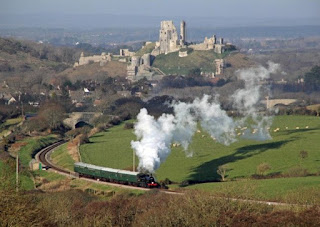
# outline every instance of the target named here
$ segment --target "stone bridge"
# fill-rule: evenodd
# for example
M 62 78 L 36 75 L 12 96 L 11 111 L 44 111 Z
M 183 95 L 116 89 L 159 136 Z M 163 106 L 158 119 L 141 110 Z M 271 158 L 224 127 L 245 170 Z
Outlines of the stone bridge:
M 92 124 L 92 120 L 97 117 L 102 115 L 102 113 L 92 112 L 73 112 L 69 114 L 69 117 L 64 120 L 63 123 L 73 129 L 77 128 L 79 125 L 83 124 L 87 124 L 91 125 Z
M 265 104 L 267 109 L 273 108 L 275 105 L 280 104 L 285 105 L 289 105 L 297 101 L 296 99 L 269 99 L 267 96 L 267 99 L 262 101 L 263 104 Z

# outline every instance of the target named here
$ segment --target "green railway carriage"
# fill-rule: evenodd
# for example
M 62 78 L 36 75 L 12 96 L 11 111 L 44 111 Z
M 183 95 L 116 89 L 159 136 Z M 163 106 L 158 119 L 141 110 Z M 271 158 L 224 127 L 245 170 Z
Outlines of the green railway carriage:
M 94 165 L 80 162 L 78 162 L 74 164 L 74 171 L 79 174 L 80 177 L 88 177 L 105 181 L 115 182 L 118 183 L 127 184 L 144 187 L 158 187 L 158 184 L 153 177 L 148 174 L 142 174 L 138 172 L 134 172 L 123 170 L 115 169 L 104 167 Z

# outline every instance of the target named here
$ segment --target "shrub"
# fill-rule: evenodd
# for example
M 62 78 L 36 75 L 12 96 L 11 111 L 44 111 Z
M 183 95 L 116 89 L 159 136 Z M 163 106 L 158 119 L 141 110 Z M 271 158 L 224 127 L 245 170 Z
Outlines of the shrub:
M 110 124 L 115 125 L 119 125 L 121 122 L 120 118 L 116 116 L 117 117 L 112 118 L 109 122 Z
M 308 152 L 304 150 L 301 150 L 299 153 L 299 157 L 303 160 L 308 157 Z
M 228 166 L 226 165 L 221 165 L 220 167 L 219 165 L 217 172 L 221 177 L 221 181 L 225 181 L 226 172 L 228 171 Z
M 102 115 L 93 119 L 93 125 L 96 126 L 102 124 L 107 124 L 110 120 L 110 116 L 104 115 Z
M 285 174 L 283 175 L 290 177 L 304 177 L 309 175 L 309 174 L 308 170 L 299 166 L 295 167 L 294 167 L 288 170 L 289 171 Z
M 266 171 L 270 170 L 271 168 L 271 166 L 267 163 L 262 163 L 258 165 L 257 168 L 257 173 L 261 175 L 264 175 Z
M 80 145 L 87 143 L 91 142 L 90 141 L 89 138 L 87 134 L 81 134 L 79 137 L 79 141 Z
M 134 124 L 132 123 L 127 123 L 129 122 L 125 123 L 124 128 L 125 129 L 133 129 L 134 128 Z
M 165 178 L 165 180 L 163 182 L 167 185 L 173 184 L 172 183 L 172 182 L 169 178 Z

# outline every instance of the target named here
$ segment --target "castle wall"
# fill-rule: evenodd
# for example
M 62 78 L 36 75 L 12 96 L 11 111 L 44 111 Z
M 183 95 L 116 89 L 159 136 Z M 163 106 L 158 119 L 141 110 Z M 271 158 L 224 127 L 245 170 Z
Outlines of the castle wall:
M 224 60 L 222 59 L 217 59 L 215 60 L 216 68 L 216 75 L 222 75 L 224 73 L 224 69 L 225 65 L 224 64 Z
M 95 63 L 103 63 L 103 64 L 107 62 L 107 61 L 111 61 L 111 56 L 110 54 L 106 55 L 106 53 L 102 53 L 101 55 L 96 55 L 84 57 L 84 54 L 82 53 L 79 59 L 79 62 L 74 64 L 75 67 L 83 65 L 86 65 L 92 62 Z
M 128 51 L 130 50 L 128 49 L 120 49 L 120 56 L 124 57 L 129 56 L 134 56 L 135 52 Z
M 150 67 L 151 65 L 151 55 L 149 54 L 144 54 L 141 59 L 143 60 L 143 63 L 141 63 L 147 67 Z
M 164 53 L 168 53 L 179 50 L 178 49 L 177 46 L 178 36 L 176 28 L 173 23 L 173 21 L 162 21 L 161 24 L 161 28 L 159 33 L 160 53 L 160 54 Z
M 186 41 L 186 25 L 185 21 L 182 21 L 180 25 L 180 45 L 185 45 Z

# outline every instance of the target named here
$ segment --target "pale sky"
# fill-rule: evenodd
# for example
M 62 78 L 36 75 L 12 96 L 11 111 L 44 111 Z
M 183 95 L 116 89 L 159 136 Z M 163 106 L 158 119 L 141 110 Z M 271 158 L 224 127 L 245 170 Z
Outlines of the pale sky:
M 0 13 L 30 14 L 39 13 L 52 13 L 75 14 L 102 14 L 102 13 L 123 15 L 122 14 L 152 15 L 159 16 L 186 16 L 184 15 L 211 17 L 219 16 L 230 17 L 252 17 L 254 18 L 269 17 L 290 18 L 319 17 L 320 13 L 320 0 L 197 0 L 193 1 L 189 0 L 0 0 L 1 5 L 0 9 Z
M 25 19 L 29 21 L 39 21 L 39 18 L 50 21 L 58 15 L 67 15 L 70 21 L 72 20 L 77 21 L 80 15 L 99 15 L 103 14 L 124 15 L 126 16 L 131 15 L 150 16 L 184 18 L 209 18 L 223 18 L 226 20 L 234 18 L 245 18 L 247 21 L 257 19 L 273 19 L 296 20 L 308 18 L 318 18 L 320 21 L 320 0 L 197 0 L 193 1 L 189 0 L 0 0 L 0 24 L 9 24 L 14 19 L 15 23 L 24 22 L 24 18 L 13 17 L 16 15 L 31 15 L 31 17 Z M 38 15 L 41 14 L 41 17 L 36 17 L 32 19 L 32 15 Z M 60 18 L 59 24 L 63 20 Z M 124 22 L 129 18 L 124 18 Z

